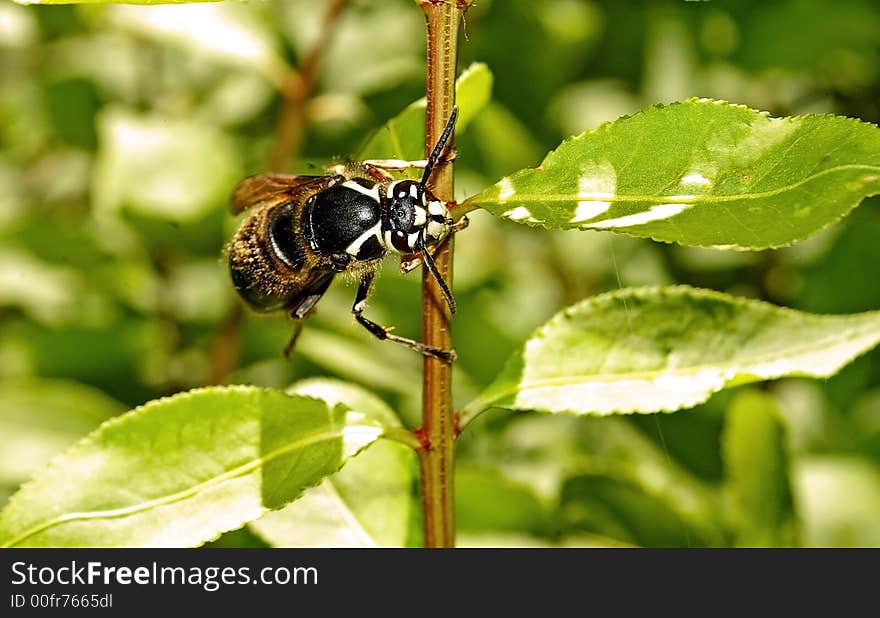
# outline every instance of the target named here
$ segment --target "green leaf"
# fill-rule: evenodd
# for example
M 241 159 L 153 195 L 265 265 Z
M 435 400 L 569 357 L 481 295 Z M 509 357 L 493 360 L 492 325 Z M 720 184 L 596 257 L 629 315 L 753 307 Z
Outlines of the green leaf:
M 240 161 L 232 142 L 215 127 L 190 121 L 159 116 L 136 114 L 121 108 L 109 108 L 99 114 L 99 150 L 94 179 L 95 206 L 98 211 L 114 211 L 125 208 L 149 217 L 181 223 L 197 220 L 227 201 L 229 192 L 240 174 Z
M 323 9 L 317 9 L 315 0 L 290 0 L 272 7 L 271 16 L 287 36 L 298 58 L 306 57 L 316 45 L 320 45 L 322 52 L 320 75 L 321 91 L 332 93 L 342 93 L 363 97 L 398 88 L 424 79 L 424 42 L 422 37 L 414 34 L 424 30 L 424 16 L 418 11 L 413 11 L 408 2 L 376 2 L 362 3 L 353 10 L 346 10 L 335 24 L 333 35 L 329 41 L 319 42 L 322 35 Z
M 288 70 L 275 41 L 275 33 L 257 17 L 254 7 L 248 7 L 238 3 L 203 3 L 168 3 L 164 6 L 125 6 L 129 4 L 166 4 L 141 0 L 133 3 L 126 2 L 107 10 L 106 19 L 112 25 L 141 37 L 156 40 L 165 44 L 179 45 L 191 52 L 222 62 L 260 73 L 277 87 L 283 86 Z
M 880 528 L 877 524 L 880 507 L 880 466 L 866 458 L 851 456 L 824 456 L 805 457 L 798 460 L 795 469 L 795 493 L 798 513 L 803 523 L 804 545 L 814 547 L 880 547 Z
M 73 268 L 49 263 L 25 251 L 15 248 L 0 248 L 0 307 L 6 308 L 10 306 L 19 308 L 37 323 L 56 324 L 74 321 L 79 315 L 86 286 L 80 273 Z
M 56 459 L 33 480 L 23 486 L 0 514 L 0 546 L 60 547 L 105 546 L 196 546 L 260 517 L 266 510 L 281 508 L 340 467 L 349 458 L 378 437 L 382 428 L 364 415 L 341 406 L 330 408 L 321 400 L 264 389 L 234 386 L 200 389 L 149 403 L 107 423 Z
M 94 429 L 102 422 L 125 411 L 125 407 L 96 389 L 72 381 L 50 380 L 17 380 L 0 383 L 0 433 L 3 437 L 3 454 L 0 458 L 0 484 L 18 485 L 58 453 Z
M 528 486 L 514 481 L 507 478 L 497 470 L 465 465 L 457 465 L 455 477 L 456 505 L 456 524 L 458 529 L 464 532 L 511 532 L 528 533 L 541 536 L 551 533 L 551 523 L 548 508 Z
M 726 488 L 730 502 L 732 526 L 737 535 L 737 545 L 753 547 L 791 546 L 795 544 L 793 502 L 789 476 L 789 462 L 784 428 L 774 399 L 769 395 L 748 390 L 737 397 L 728 411 L 722 441 L 726 474 Z
M 359 159 L 377 159 L 392 158 L 408 160 L 419 160 L 425 158 L 425 118 L 426 100 L 423 98 L 411 104 L 374 134 L 359 154 Z M 456 82 L 456 101 L 460 111 L 456 126 L 456 131 L 462 131 L 490 101 L 492 88 L 493 77 L 487 66 L 481 63 L 474 63 L 463 72 Z
M 14 0 L 20 4 L 28 5 L 33 4 L 51 5 L 66 4 L 109 4 L 122 3 L 115 0 Z M 185 4 L 184 0 L 126 0 L 123 4 L 151 5 L 166 4 Z M 197 2 L 214 2 L 218 0 L 191 0 Z M 190 0 L 186 0 L 188 3 Z
M 727 386 L 788 376 L 826 377 L 880 342 L 880 311 L 840 316 L 813 315 L 706 290 L 679 286 L 629 289 L 597 296 L 565 309 L 533 333 L 522 349 L 513 355 L 493 384 L 463 410 L 463 423 L 488 407 L 603 415 L 615 413 L 670 411 L 694 406 Z
M 565 141 L 536 168 L 520 170 L 465 202 L 463 207 L 480 208 L 512 221 L 554 229 L 587 229 L 610 230 L 666 242 L 751 250 L 785 245 L 807 237 L 844 216 L 865 197 L 880 193 L 880 128 L 848 118 L 823 115 L 777 118 L 741 106 L 703 99 L 691 99 L 684 102 L 650 108 Z
M 417 464 L 414 451 L 402 444 L 383 440 L 375 443 L 335 474 L 327 478 L 317 487 L 307 490 L 301 498 L 279 511 L 271 512 L 250 524 L 250 528 L 271 545 L 278 547 L 402 547 L 406 545 L 418 509 L 414 493 Z M 296 384 L 290 389 L 291 393 L 316 397 L 331 405 L 342 403 L 387 427 L 400 427 L 400 422 L 395 413 L 379 398 L 361 388 L 342 381 L 326 379 L 311 379 Z
M 350 409 L 361 413 L 366 417 L 385 427 L 400 427 L 401 423 L 397 415 L 381 398 L 361 387 L 341 380 L 326 378 L 313 378 L 298 382 L 288 389 L 288 393 L 292 395 L 301 395 L 323 400 L 329 406 L 343 404 Z
M 559 509 L 563 522 L 568 529 L 596 534 L 625 543 L 649 547 L 677 547 L 693 545 L 694 541 L 689 521 L 659 496 L 652 494 L 628 480 L 599 474 L 583 474 L 568 479 L 561 490 Z M 699 544 L 704 543 L 698 536 Z

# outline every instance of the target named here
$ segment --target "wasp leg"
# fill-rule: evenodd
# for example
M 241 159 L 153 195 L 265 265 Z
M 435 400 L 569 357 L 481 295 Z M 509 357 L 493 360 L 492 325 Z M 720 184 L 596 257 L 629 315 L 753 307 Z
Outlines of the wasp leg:
M 294 322 L 294 327 L 290 338 L 283 350 L 283 357 L 289 360 L 298 339 L 303 329 L 304 323 L 304 319 L 296 319 Z
M 418 240 L 417 247 L 421 249 L 423 263 L 426 268 L 431 274 L 442 293 L 451 313 L 454 314 L 456 311 L 456 304 L 452 293 L 443 277 L 437 267 L 432 256 L 429 252 L 425 244 L 424 235 L 420 235 Z
M 423 260 L 421 253 L 414 253 L 402 257 L 400 265 L 400 270 L 402 274 L 406 274 L 414 270 L 422 264 Z M 453 224 L 450 230 L 450 236 L 468 227 L 469 223 L 468 217 L 464 216 L 460 220 Z M 439 245 L 433 247 L 431 253 L 433 257 L 441 245 L 447 241 L 444 238 Z
M 390 333 L 390 329 L 382 326 L 362 316 L 366 303 L 372 288 L 374 277 L 374 273 L 368 273 L 362 276 L 356 295 L 355 301 L 352 307 L 352 312 L 359 323 L 380 340 L 387 340 L 403 345 L 424 355 L 436 358 L 447 364 L 451 364 L 456 358 L 455 350 L 442 350 L 407 338 L 394 335 Z
M 294 328 L 291 336 L 283 351 L 284 358 L 289 359 L 297 341 L 303 329 L 304 323 L 307 318 L 311 313 L 317 303 L 323 296 L 333 279 L 332 274 L 328 275 L 322 276 L 315 281 L 311 288 L 306 290 L 306 294 L 297 299 L 294 304 L 290 307 L 290 315 L 294 322 Z
M 347 253 L 334 253 L 329 258 L 329 267 L 332 271 L 341 273 L 346 271 L 353 260 L 353 256 Z

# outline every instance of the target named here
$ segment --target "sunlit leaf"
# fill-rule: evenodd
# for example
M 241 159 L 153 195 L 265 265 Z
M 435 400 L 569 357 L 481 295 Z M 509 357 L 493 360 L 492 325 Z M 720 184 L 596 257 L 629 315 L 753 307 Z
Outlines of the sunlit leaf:
M 726 386 L 787 376 L 827 377 L 880 341 L 880 312 L 835 316 L 812 315 L 710 291 L 681 287 L 628 289 L 598 296 L 566 309 L 537 330 L 509 360 L 495 382 L 463 411 L 465 422 L 488 407 L 593 414 L 671 411 L 696 405 Z
M 744 107 L 715 101 L 691 99 L 681 103 L 649 108 L 563 142 L 538 168 L 521 170 L 468 200 L 466 206 L 480 207 L 511 221 L 556 229 L 605 229 L 657 240 L 690 245 L 756 249 L 786 245 L 806 237 L 841 218 L 866 197 L 880 192 L 880 129 L 873 125 L 842 117 L 817 115 L 777 119 Z
M 375 443 L 333 476 L 327 478 L 317 487 L 307 490 L 301 498 L 279 511 L 270 512 L 250 525 L 251 529 L 272 545 L 278 547 L 406 547 L 416 508 L 414 495 L 416 463 L 414 451 L 399 443 L 383 440 Z M 290 389 L 291 393 L 316 397 L 331 405 L 342 403 L 387 427 L 399 427 L 400 423 L 395 413 L 380 399 L 360 387 L 336 380 L 324 379 L 311 379 L 299 383 Z
M 47 263 L 26 252 L 15 249 L 0 248 L 0 307 L 17 306 L 38 323 L 55 324 L 60 322 L 69 321 L 72 315 L 76 316 L 84 285 L 80 273 L 71 268 Z
M 25 9 L 11 4 L 4 3 L 0 8 L 0 47 L 23 47 L 33 42 L 37 37 L 38 28 L 36 17 Z
M 805 456 L 795 467 L 795 494 L 798 514 L 803 524 L 804 545 L 818 547 L 880 547 L 880 528 L 877 524 L 877 515 L 880 510 L 880 466 L 869 460 L 853 456 L 829 456 Z
M 789 461 L 784 429 L 774 398 L 757 392 L 744 392 L 736 398 L 727 413 L 725 428 L 722 440 L 728 497 L 730 501 L 731 518 L 739 546 L 784 546 L 793 544 L 794 521 L 793 502 L 789 479 Z
M 132 4 L 165 4 L 161 6 L 115 6 L 108 10 L 107 18 L 112 24 L 140 35 L 183 46 L 197 53 L 201 53 L 216 59 L 259 71 L 274 83 L 280 85 L 285 78 L 286 66 L 274 44 L 272 31 L 255 18 L 255 11 L 235 3 L 185 4 L 142 1 Z
M 0 546 L 197 546 L 262 515 L 266 510 L 282 508 L 378 437 L 382 427 L 358 413 L 341 406 L 330 408 L 321 400 L 250 387 L 221 387 L 197 390 L 149 403 L 107 423 L 59 457 L 20 490 L 0 514 Z
M 305 57 L 318 44 L 322 49 L 320 84 L 322 90 L 348 93 L 363 96 L 398 87 L 403 83 L 424 79 L 424 42 L 421 36 L 412 36 L 424 29 L 424 17 L 405 2 L 377 2 L 361 3 L 356 9 L 343 11 L 335 25 L 332 40 L 321 41 L 325 14 L 323 8 L 316 10 L 315 0 L 291 0 L 278 4 L 275 9 L 280 29 L 286 34 L 299 57 Z
M 18 485 L 55 455 L 96 428 L 103 421 L 125 411 L 125 407 L 96 389 L 70 381 L 38 380 L 10 380 L 0 383 L 0 433 L 3 437 L 3 447 L 0 459 L 0 484 Z
M 375 133 L 359 154 L 360 159 L 376 158 L 380 159 L 391 158 L 410 160 L 419 160 L 425 158 L 425 115 L 426 99 L 420 99 L 409 106 Z M 456 126 L 457 131 L 462 131 L 490 100 L 493 80 L 492 74 L 485 64 L 475 63 L 466 69 L 456 81 L 456 101 L 460 111 Z
M 114 4 L 116 0 L 15 0 L 21 4 L 41 4 L 45 5 L 66 4 Z M 183 0 L 127 0 L 124 4 L 158 5 L 156 4 L 183 4 Z M 194 0 L 197 2 L 213 2 L 217 0 Z
M 228 200 L 229 191 L 239 177 L 239 160 L 232 142 L 217 128 L 180 119 L 167 118 L 156 115 L 140 115 L 118 108 L 104 110 L 99 117 L 99 151 L 94 186 L 96 208 L 100 210 L 116 210 L 125 207 L 149 217 L 177 222 L 193 221 Z
M 225 265 L 213 260 L 192 261 L 174 270 L 169 277 L 166 302 L 169 309 L 182 321 L 186 321 L 210 324 L 217 324 L 227 313 L 232 300 L 229 293 L 228 273 Z

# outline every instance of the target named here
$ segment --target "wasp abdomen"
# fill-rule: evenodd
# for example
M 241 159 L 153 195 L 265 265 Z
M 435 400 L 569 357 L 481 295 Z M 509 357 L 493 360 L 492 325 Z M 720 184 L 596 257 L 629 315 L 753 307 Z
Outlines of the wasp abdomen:
M 243 267 L 230 253 L 230 271 L 233 284 L 237 292 L 248 304 L 252 308 L 259 311 L 272 311 L 281 308 L 284 304 L 283 300 L 268 293 L 254 277 L 250 267 Z
M 294 204 L 288 203 L 277 208 L 273 211 L 268 224 L 269 228 L 269 238 L 275 255 L 290 268 L 295 271 L 300 271 L 306 263 L 307 259 L 306 251 L 297 229 L 298 218 Z
M 274 208 L 258 210 L 244 221 L 230 244 L 229 255 L 229 264 L 232 281 L 238 294 L 253 308 L 260 311 L 272 311 L 285 307 L 298 290 L 300 275 L 307 262 L 306 249 L 300 236 L 296 234 L 297 220 L 295 204 L 283 204 Z

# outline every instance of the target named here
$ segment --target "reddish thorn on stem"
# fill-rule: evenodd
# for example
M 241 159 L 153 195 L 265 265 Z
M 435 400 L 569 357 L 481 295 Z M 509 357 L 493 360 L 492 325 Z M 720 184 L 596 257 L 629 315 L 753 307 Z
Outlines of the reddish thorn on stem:
M 428 432 L 425 427 L 421 427 L 414 430 L 413 432 L 420 444 L 419 450 L 427 451 L 431 449 L 431 444 Z

